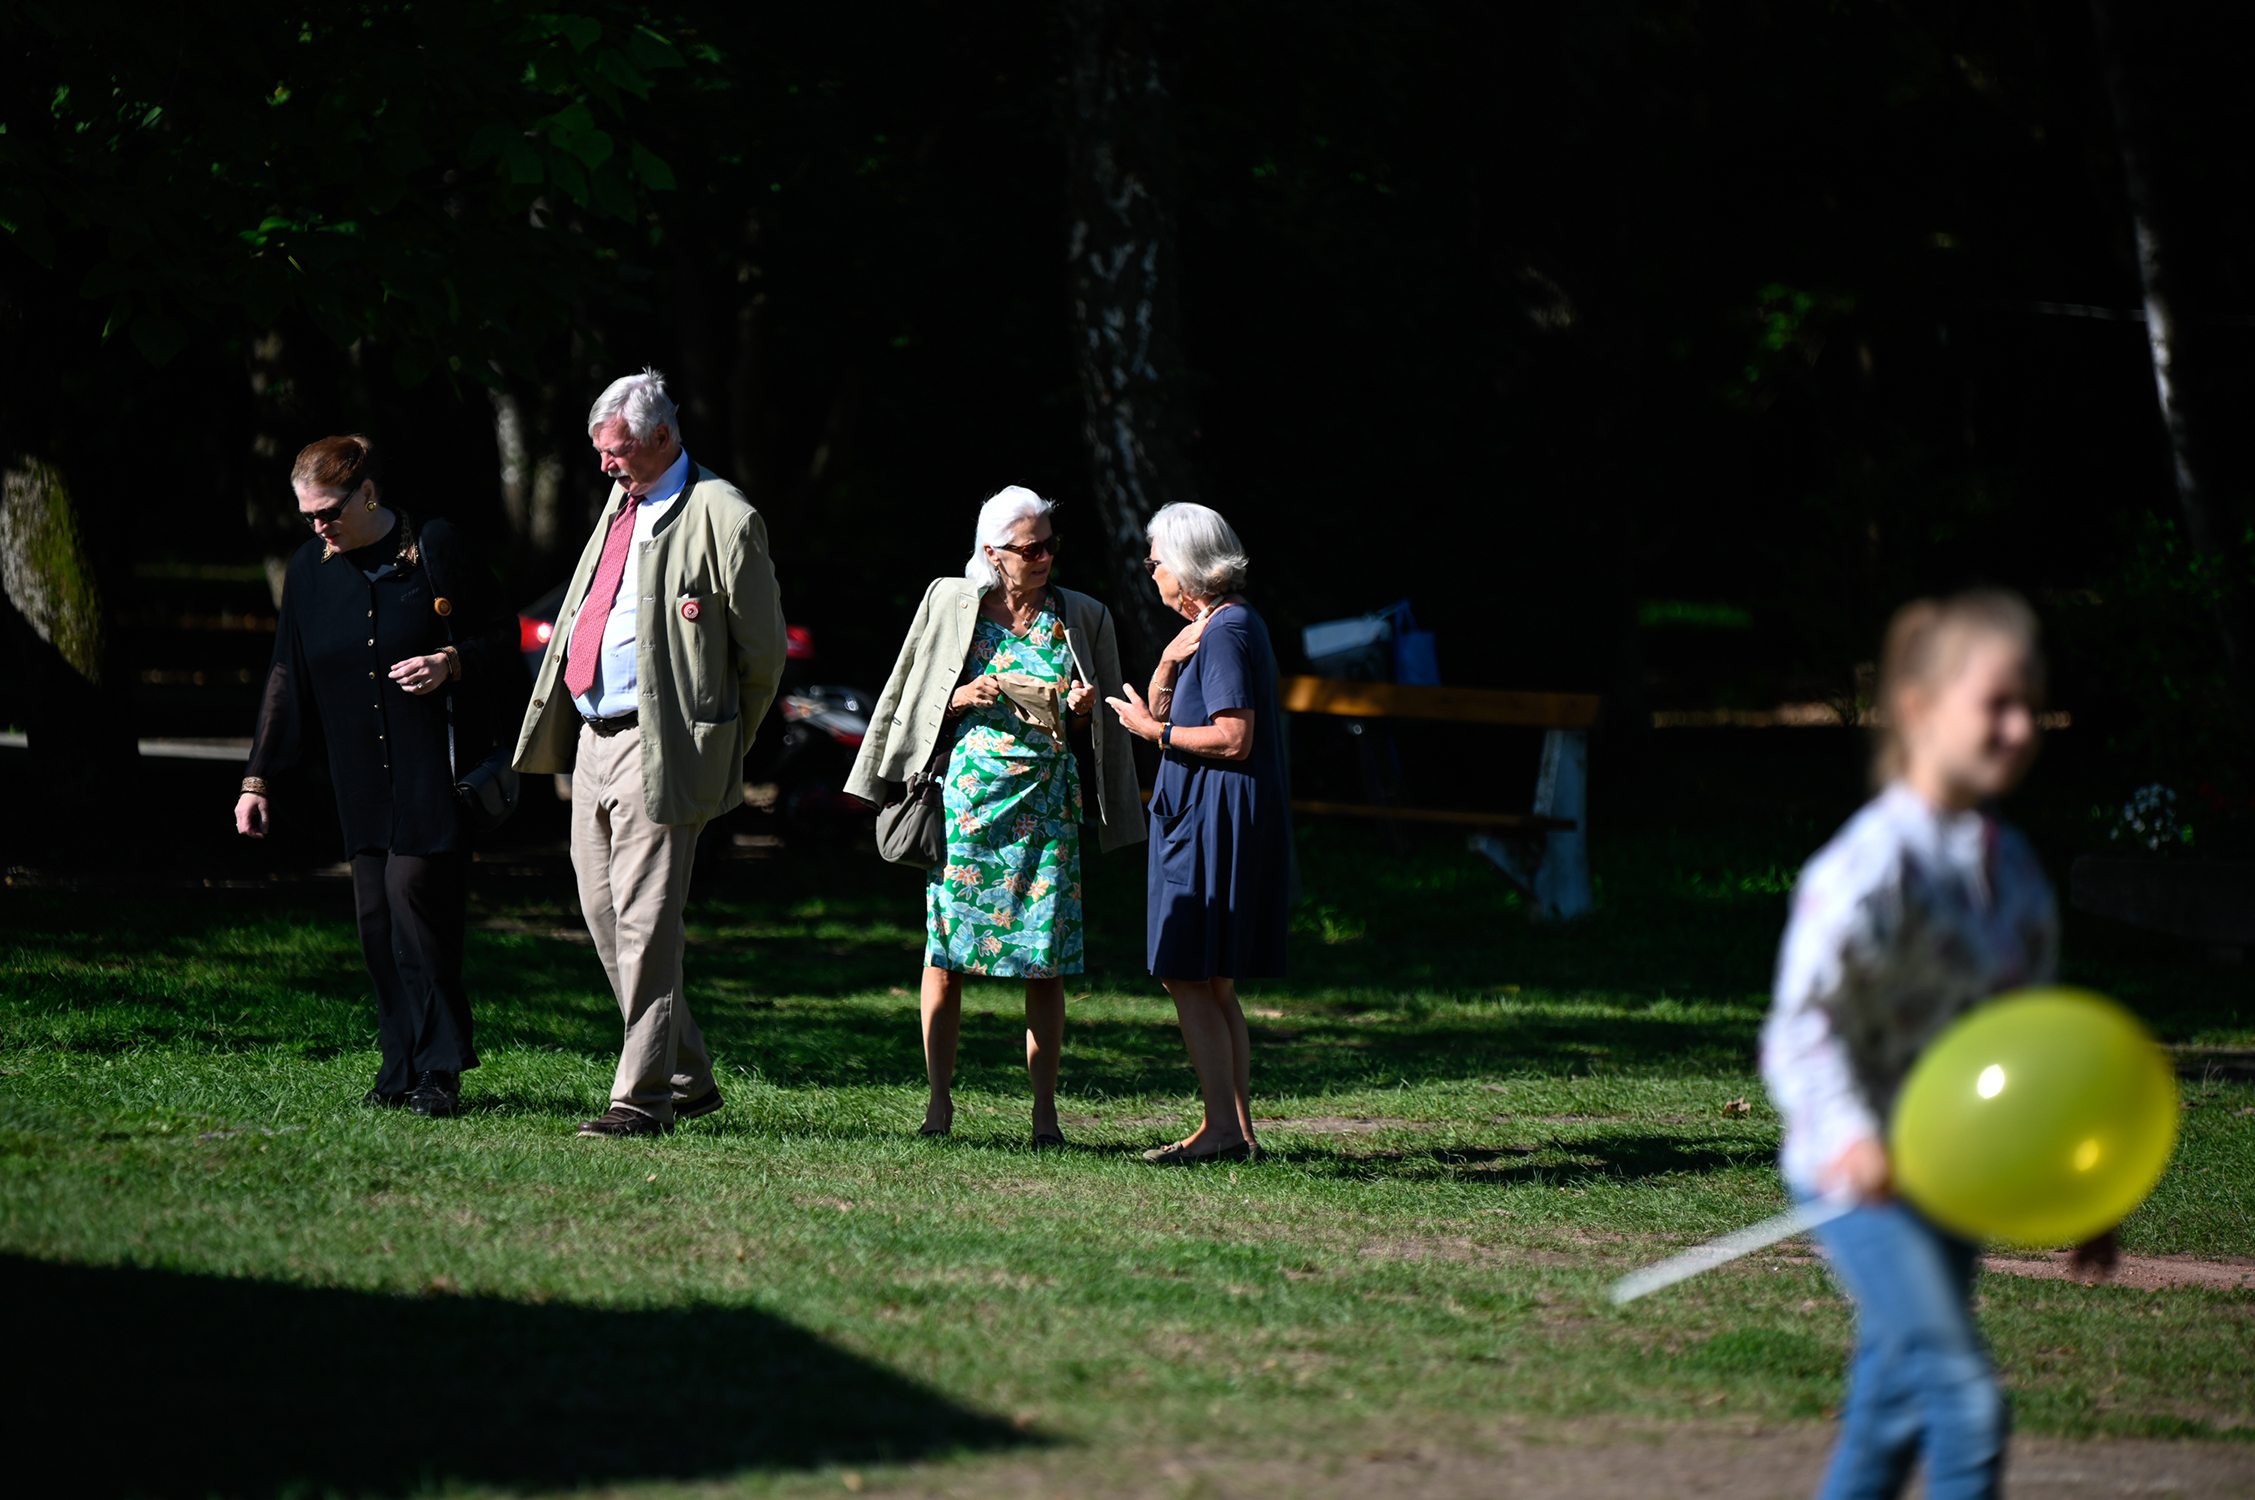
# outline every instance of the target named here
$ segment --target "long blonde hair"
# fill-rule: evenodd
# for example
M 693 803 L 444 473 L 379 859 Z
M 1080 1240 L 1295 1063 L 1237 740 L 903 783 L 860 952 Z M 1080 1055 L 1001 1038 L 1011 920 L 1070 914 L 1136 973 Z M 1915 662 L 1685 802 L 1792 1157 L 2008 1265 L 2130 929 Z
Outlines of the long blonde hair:
M 1999 589 L 1973 589 L 1945 597 L 1914 600 L 1896 610 L 1885 633 L 1877 691 L 1878 740 L 1873 765 L 1873 782 L 1882 786 L 1903 774 L 1907 754 L 1898 724 L 1900 699 L 1907 691 L 1943 683 L 1962 666 L 1972 642 L 1982 637 L 2003 638 L 2018 646 L 2027 656 L 2031 693 L 2040 703 L 2046 679 L 2038 619 L 2026 600 L 2016 593 Z

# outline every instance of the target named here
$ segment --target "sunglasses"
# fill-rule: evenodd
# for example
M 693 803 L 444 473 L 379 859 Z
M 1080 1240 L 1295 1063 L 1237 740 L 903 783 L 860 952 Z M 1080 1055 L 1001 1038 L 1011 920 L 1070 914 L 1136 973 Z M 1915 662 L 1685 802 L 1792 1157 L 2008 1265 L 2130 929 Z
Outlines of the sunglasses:
M 1020 544 L 998 544 L 1001 549 L 1026 559 L 1036 559 L 1055 556 L 1062 539 L 1053 533 L 1051 536 Z
M 325 524 L 332 524 L 340 520 L 346 509 L 345 502 L 339 501 L 328 506 L 308 511 L 300 511 L 301 517 L 310 527 L 318 527 Z

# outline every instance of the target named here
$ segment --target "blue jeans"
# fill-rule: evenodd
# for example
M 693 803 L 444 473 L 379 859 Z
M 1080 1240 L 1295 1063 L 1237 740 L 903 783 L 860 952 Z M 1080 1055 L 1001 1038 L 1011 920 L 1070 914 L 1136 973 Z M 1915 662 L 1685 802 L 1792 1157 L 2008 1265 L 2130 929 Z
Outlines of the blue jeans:
M 1820 1500 L 1885 1500 L 1901 1492 L 1915 1460 L 1923 1456 L 1928 1500 L 1977 1500 L 1998 1495 L 2008 1426 L 2007 1407 L 1977 1329 L 1971 1304 L 1980 1248 L 1938 1229 L 1898 1200 L 1856 1208 L 1814 1231 L 1835 1276 L 1857 1307 L 1858 1331 L 1841 1429 L 1820 1493 Z

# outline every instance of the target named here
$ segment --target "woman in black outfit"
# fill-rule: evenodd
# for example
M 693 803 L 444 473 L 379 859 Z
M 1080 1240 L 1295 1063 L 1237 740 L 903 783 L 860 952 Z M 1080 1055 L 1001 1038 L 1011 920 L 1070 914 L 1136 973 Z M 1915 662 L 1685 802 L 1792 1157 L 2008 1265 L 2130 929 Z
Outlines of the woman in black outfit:
M 264 838 L 269 818 L 269 780 L 300 766 L 316 727 L 325 741 L 355 894 L 360 941 L 377 998 L 382 1070 L 364 1102 L 440 1117 L 456 1112 L 461 1073 L 478 1065 L 464 980 L 466 833 L 456 796 L 457 767 L 466 772 L 487 754 L 520 666 L 508 619 L 447 521 L 416 522 L 383 504 L 372 443 L 357 435 L 323 439 L 302 450 L 291 473 L 299 510 L 315 535 L 290 561 L 282 597 L 278 636 L 235 818 L 239 833 Z

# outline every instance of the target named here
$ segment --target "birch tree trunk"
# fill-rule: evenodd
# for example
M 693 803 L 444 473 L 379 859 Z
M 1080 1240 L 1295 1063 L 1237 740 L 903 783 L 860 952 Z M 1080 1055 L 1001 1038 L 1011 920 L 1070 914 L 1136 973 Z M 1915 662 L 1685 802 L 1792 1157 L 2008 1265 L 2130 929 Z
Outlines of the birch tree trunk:
M 2089 0 L 2099 56 L 2115 131 L 2117 152 L 2134 236 L 2135 254 L 2144 307 L 2148 349 L 2159 410 L 2168 439 L 2174 485 L 2188 541 L 2203 555 L 2212 555 L 2227 538 L 2227 528 L 2219 526 L 2201 446 L 2202 435 L 2187 402 L 2179 368 L 2184 348 L 2167 250 L 2165 203 L 2145 148 L 2144 124 L 2131 75 L 2125 43 L 2109 0 Z M 2249 701 L 2249 662 L 2245 653 L 2244 602 L 2237 591 L 2227 587 L 2214 612 L 2228 670 L 2244 707 Z
M 560 524 L 564 471 L 555 434 L 544 420 L 556 404 L 551 393 L 544 391 L 529 415 L 523 400 L 513 390 L 490 390 L 502 505 L 513 535 L 534 557 L 544 559 L 556 554 L 562 542 Z
M 1068 263 L 1076 362 L 1092 500 L 1112 579 L 1114 612 L 1124 634 L 1131 678 L 1144 669 L 1180 625 L 1160 606 L 1143 566 L 1148 519 L 1164 504 L 1198 498 L 1187 458 L 1187 421 L 1170 384 L 1181 367 L 1174 197 L 1176 155 L 1170 93 L 1157 45 L 1161 0 L 1068 0 L 1063 6 L 1067 54 Z

